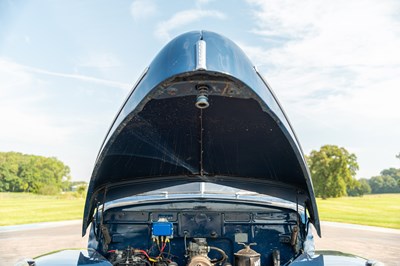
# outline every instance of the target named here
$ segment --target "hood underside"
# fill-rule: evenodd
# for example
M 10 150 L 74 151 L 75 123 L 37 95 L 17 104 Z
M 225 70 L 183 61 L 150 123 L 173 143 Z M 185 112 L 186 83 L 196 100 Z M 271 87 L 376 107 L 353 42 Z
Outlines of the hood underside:
M 292 129 L 277 101 L 265 82 L 261 78 L 240 49 L 230 41 L 219 35 L 207 32 L 192 32 L 176 38 L 162 50 L 139 81 L 125 103 L 109 131 L 98 157 L 89 187 L 85 210 L 83 233 L 90 222 L 94 210 L 98 205 L 108 201 L 164 187 L 192 182 L 209 182 L 267 194 L 295 202 L 307 207 L 312 221 L 319 232 L 318 216 L 311 182 L 302 152 Z M 195 105 L 199 95 L 206 96 L 208 108 L 202 109 Z M 198 41 L 207 44 L 207 49 L 203 51 L 199 50 Z M 199 58 L 201 52 L 206 53 L 199 67 Z

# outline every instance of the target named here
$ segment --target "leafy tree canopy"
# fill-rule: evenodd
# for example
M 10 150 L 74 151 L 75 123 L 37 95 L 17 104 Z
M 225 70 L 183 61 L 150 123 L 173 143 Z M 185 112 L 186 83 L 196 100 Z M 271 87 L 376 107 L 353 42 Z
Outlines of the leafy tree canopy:
M 399 181 L 400 179 L 400 169 L 394 168 L 388 168 L 390 169 L 386 169 L 382 170 L 380 174 L 383 176 L 389 176 L 393 178 L 397 181 Z
M 321 147 L 319 151 L 313 150 L 307 158 L 312 178 L 315 191 L 317 197 L 327 198 L 332 197 L 338 197 L 347 195 L 347 190 L 356 189 L 354 188 L 361 185 L 358 182 L 354 177 L 359 167 L 357 161 L 356 155 L 348 152 L 345 148 L 339 147 L 335 145 L 326 145 Z
M 380 176 L 377 176 L 371 177 L 368 181 L 371 188 L 371 193 L 377 194 L 378 193 L 399 193 L 400 191 L 400 169 L 396 168 L 387 168 L 389 169 L 385 169 L 380 172 Z
M 353 187 L 347 187 L 347 192 L 348 196 L 361 196 L 365 194 L 370 194 L 371 192 L 371 188 L 367 179 L 362 179 L 358 180 L 354 180 L 355 183 L 354 183 Z
M 64 184 L 70 180 L 70 168 L 56 158 L 54 157 L 46 157 L 34 155 L 29 155 L 16 152 L 0 152 L 0 191 L 19 192 L 30 192 L 44 194 L 54 194 L 59 192 L 63 188 Z

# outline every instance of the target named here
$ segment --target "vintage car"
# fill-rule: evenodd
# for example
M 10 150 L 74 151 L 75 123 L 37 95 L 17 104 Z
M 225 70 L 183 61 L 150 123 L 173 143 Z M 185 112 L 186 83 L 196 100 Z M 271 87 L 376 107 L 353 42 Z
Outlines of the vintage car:
M 270 87 L 238 46 L 228 39 L 216 33 L 204 31 L 194 31 L 179 36 L 165 46 L 142 75 L 127 98 L 112 124 L 100 150 L 89 185 L 84 212 L 82 235 L 89 234 L 88 248 L 81 250 L 64 250 L 36 258 L 29 263 L 36 266 L 47 265 L 188 266 L 234 265 L 239 266 L 318 265 L 373 265 L 370 261 L 353 256 L 332 252 L 315 252 L 311 227 L 315 228 L 316 234 L 321 235 L 320 223 L 311 178 L 298 140 L 282 108 Z

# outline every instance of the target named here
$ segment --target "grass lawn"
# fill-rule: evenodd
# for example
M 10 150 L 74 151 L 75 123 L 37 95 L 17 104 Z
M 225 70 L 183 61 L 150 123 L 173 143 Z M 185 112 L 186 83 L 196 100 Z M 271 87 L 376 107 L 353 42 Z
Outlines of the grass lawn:
M 323 221 L 329 221 L 350 223 L 383 227 L 400 229 L 400 193 L 398 194 L 380 194 L 368 195 L 361 197 L 348 197 L 329 199 L 325 200 L 317 199 L 317 203 L 319 211 L 320 219 Z
M 0 193 L 0 226 L 51 221 L 57 221 L 77 219 L 82 219 L 84 203 L 84 199 L 75 198 L 67 195 L 55 196 L 43 196 L 26 193 Z M 320 217 L 321 221 L 332 221 L 368 225 L 400 229 L 400 194 L 378 194 L 374 195 L 368 195 L 361 197 L 347 197 L 323 200 L 317 199 Z
M 54 221 L 58 221 L 78 219 L 82 219 L 84 203 L 84 199 L 80 198 L 74 198 L 68 195 L 52 196 L 44 196 L 27 193 L 0 193 L 0 226 L 41 222 Z

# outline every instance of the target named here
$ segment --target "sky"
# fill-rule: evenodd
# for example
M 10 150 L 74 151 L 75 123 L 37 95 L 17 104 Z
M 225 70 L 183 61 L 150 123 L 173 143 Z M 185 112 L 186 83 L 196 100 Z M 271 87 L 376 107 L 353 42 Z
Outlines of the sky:
M 240 46 L 269 83 L 285 109 L 306 155 L 326 144 L 337 145 L 356 155 L 360 167 L 356 178 L 377 176 L 383 168 L 400 167 L 400 161 L 394 156 L 400 152 L 400 0 L 340 0 L 334 1 L 298 0 L 199 0 L 195 1 L 131 0 L 112 1 L 98 0 L 77 1 L 65 0 L 58 1 L 2 0 L 0 4 L 0 151 L 14 151 L 58 158 L 70 167 L 73 180 L 89 180 L 101 144 L 112 121 L 135 82 L 165 44 L 180 34 L 194 30 L 209 30 L 225 35 Z

